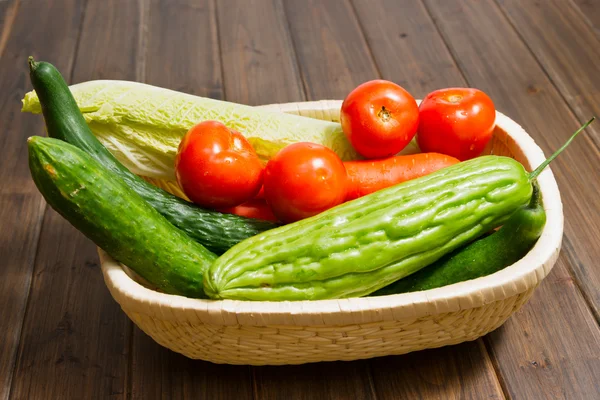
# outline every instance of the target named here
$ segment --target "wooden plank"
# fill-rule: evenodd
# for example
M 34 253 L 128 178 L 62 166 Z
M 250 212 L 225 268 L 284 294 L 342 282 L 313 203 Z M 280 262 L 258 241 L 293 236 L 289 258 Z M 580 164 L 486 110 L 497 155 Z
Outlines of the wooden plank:
M 179 0 L 166 2 L 158 0 L 152 0 L 146 13 L 148 35 L 145 61 L 145 81 L 150 84 L 180 91 L 219 99 L 223 99 L 223 92 L 217 36 L 216 11 L 214 1 Z M 252 386 L 249 368 L 244 366 L 216 365 L 201 361 L 191 360 L 162 347 L 135 326 L 132 343 L 132 357 L 130 394 L 133 399 L 171 399 L 186 398 L 227 399 L 231 398 L 248 399 L 252 397 Z
M 447 400 L 448 399 L 504 399 L 503 393 L 482 340 L 452 346 L 412 353 L 396 357 L 387 357 L 375 360 L 373 364 L 379 367 L 373 371 L 375 389 L 379 400 L 392 399 L 410 399 L 414 398 Z
M 26 137 L 43 133 L 43 122 L 39 117 L 25 116 L 20 113 L 22 95 L 31 89 L 28 76 L 27 59 L 29 55 L 50 59 L 60 68 L 70 72 L 82 9 L 81 1 L 64 1 L 60 10 L 46 3 L 27 2 L 23 4 L 13 1 L 2 5 L 3 14 L 1 39 L 0 76 L 0 119 L 3 123 L 3 132 L 0 136 L 0 178 L 3 183 L 0 187 L 0 219 L 2 227 L 0 231 L 0 258 L 2 262 L 2 278 L 0 282 L 0 330 L 3 334 L 0 343 L 0 399 L 8 398 L 30 285 L 34 261 L 45 205 L 30 177 L 27 162 Z M 61 24 L 54 23 L 58 18 L 66 20 Z
M 9 0 L 7 1 L 0 2 L 0 57 L 2 55 L 13 27 L 15 18 L 17 14 L 19 4 L 19 0 Z
M 148 21 L 145 28 L 148 32 L 146 44 L 145 71 L 141 71 L 147 83 L 187 93 L 219 99 L 223 98 L 222 78 L 219 54 L 214 0 L 175 0 L 169 1 L 149 0 L 149 6 L 146 12 Z
M 566 240 L 559 261 L 532 301 L 506 323 L 502 333 L 488 336 L 490 347 L 507 391 L 520 397 L 522 393 L 537 393 L 536 398 L 555 398 L 557 388 L 561 388 L 561 397 L 577 398 L 579 393 L 598 393 L 592 382 L 597 382 L 600 372 L 598 347 L 592 347 L 597 341 L 598 327 L 592 320 L 584 299 L 576 285 L 556 285 L 562 279 L 569 279 L 569 269 L 585 271 L 592 280 L 597 272 L 595 260 L 600 256 L 598 246 L 600 221 L 597 217 L 599 186 L 592 184 L 600 179 L 593 166 L 598 164 L 598 154 L 589 137 L 580 137 L 555 162 L 552 169 L 558 181 L 564 205 Z M 497 7 L 492 2 L 447 2 L 440 0 L 425 0 L 428 8 L 470 85 L 481 88 L 489 94 L 499 109 L 524 126 L 546 153 L 559 147 L 579 124 L 557 90 Z M 530 354 L 543 354 L 555 368 L 525 368 L 531 359 Z M 574 360 L 567 374 L 560 366 L 568 364 L 565 359 Z M 528 340 L 518 326 L 528 324 Z M 528 319 L 528 315 L 537 315 L 537 319 Z
M 431 91 L 446 87 L 461 86 L 465 84 L 464 78 L 456 65 L 422 3 L 417 1 L 380 0 L 374 8 L 373 3 L 360 0 L 352 0 L 357 16 L 383 79 L 391 80 L 405 88 L 416 98 L 422 98 Z
M 546 1 L 542 7 L 533 2 L 514 0 L 498 0 L 499 5 L 537 59 L 582 123 L 590 119 L 593 115 L 600 116 L 600 83 L 598 67 L 600 63 L 600 39 L 589 25 L 582 23 L 580 13 L 571 2 L 558 0 Z M 596 124 L 591 126 L 588 135 L 600 146 L 600 125 Z
M 373 55 L 384 79 L 391 80 L 401 85 L 417 98 L 421 98 L 431 91 L 444 87 L 465 86 L 466 83 L 422 2 L 382 0 L 376 8 L 369 2 L 355 0 L 353 4 Z M 458 346 L 395 357 L 388 357 L 371 361 L 371 369 L 378 398 L 439 398 L 443 399 L 472 397 L 477 398 L 503 398 L 502 391 L 482 340 Z M 471 372 L 475 369 L 481 372 L 475 375 Z
M 581 17 L 589 23 L 595 31 L 600 38 L 600 0 L 572 0 L 577 6 L 579 8 Z
M 328 362 L 303 365 L 281 367 L 277 366 L 257 367 L 253 369 L 255 378 L 255 398 L 263 400 L 274 400 L 285 399 L 302 400 L 325 399 L 351 399 L 356 400 L 376 398 L 368 370 L 361 374 L 349 373 L 355 371 L 355 366 L 367 364 L 360 362 Z
M 491 333 L 488 337 L 491 351 L 501 371 L 509 396 L 515 399 L 591 399 L 600 397 L 600 332 L 591 312 L 578 294 L 578 289 L 561 260 L 559 266 L 555 267 L 552 274 L 544 280 L 528 304 L 498 330 Z M 573 302 L 572 295 L 577 295 L 577 301 Z
M 217 2 L 219 34 L 226 100 L 251 105 L 258 105 L 265 102 L 274 103 L 300 101 L 305 98 L 286 22 L 281 0 L 236 0 L 225 3 Z
M 3 279 L 0 280 L 0 301 L 3 305 L 0 309 L 0 332 L 2 332 L 0 343 L 0 399 L 7 399 L 9 394 L 13 372 L 31 280 L 34 258 L 38 242 L 42 219 L 46 203 L 30 189 L 31 193 L 0 193 L 0 219 L 2 226 L 0 233 L 0 257 L 2 257 L 2 273 Z M 20 160 L 25 164 L 27 161 L 23 155 Z M 21 136 L 22 141 L 26 138 Z
M 343 99 L 354 87 L 366 81 L 379 78 L 380 75 L 374 62 L 351 5 L 348 1 L 328 1 L 310 0 L 304 1 L 284 0 L 285 7 L 294 46 L 308 99 L 312 100 L 333 99 Z
M 126 392 L 127 368 L 132 325 L 106 289 L 101 274 L 95 245 L 72 227 L 69 223 L 50 209 L 44 220 L 35 266 L 33 283 L 19 350 L 12 391 L 12 398 L 96 398 L 123 397 Z M 89 2 L 86 7 L 72 81 L 78 82 L 93 79 L 135 79 L 135 55 L 137 51 L 137 31 L 140 1 L 122 3 L 117 0 L 103 2 Z
M 136 327 L 133 338 L 134 342 L 132 372 L 133 386 L 132 399 L 186 399 L 190 398 L 224 400 L 232 399 L 247 400 L 253 399 L 250 371 L 248 367 L 242 366 L 219 365 L 190 359 L 160 346 Z M 147 352 L 144 356 L 139 352 Z

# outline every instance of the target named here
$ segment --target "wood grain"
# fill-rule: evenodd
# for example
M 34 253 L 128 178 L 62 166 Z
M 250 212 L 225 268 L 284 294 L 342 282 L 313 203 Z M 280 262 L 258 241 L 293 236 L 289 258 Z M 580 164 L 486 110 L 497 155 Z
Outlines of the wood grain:
M 598 65 L 600 65 L 600 40 L 590 26 L 582 22 L 580 14 L 572 2 L 557 0 L 546 1 L 542 4 L 535 2 L 524 2 L 516 0 L 496 0 L 501 8 L 537 59 L 582 123 L 590 119 L 593 115 L 600 116 L 600 82 Z M 588 135 L 600 146 L 600 124 L 590 126 Z
M 325 1 L 311 0 L 303 1 L 285 0 L 284 3 L 294 46 L 308 99 L 312 100 L 333 99 L 343 99 L 354 87 L 368 80 L 376 79 L 380 76 L 349 1 Z
M 40 239 L 40 247 L 37 254 L 30 300 L 25 319 L 12 392 L 12 398 L 96 398 L 100 399 L 125 396 L 127 386 L 129 346 L 132 325 L 105 287 L 99 267 L 96 246 L 51 209 L 46 215 Z M 77 51 L 70 50 L 76 57 L 71 81 L 78 82 L 93 79 L 136 79 L 135 70 L 138 36 L 130 24 L 138 25 L 140 1 L 132 1 L 122 4 L 116 0 L 110 0 L 103 3 L 91 1 L 87 4 Z
M 0 58 L 3 53 L 7 43 L 9 37 L 12 30 L 19 6 L 19 0 L 6 0 L 0 3 Z
M 596 34 L 600 37 L 600 0 L 571 0 L 580 10 L 581 18 L 587 21 L 591 27 L 595 30 Z
M 14 376 L 11 394 L 12 399 L 42 398 L 47 399 L 103 399 L 123 396 L 125 392 L 130 324 L 108 293 L 101 276 L 95 245 L 81 234 L 57 213 L 50 209 L 46 214 L 36 261 L 30 301 L 24 324 Z
M 422 98 L 431 91 L 442 88 L 465 85 L 465 81 L 422 3 L 417 1 L 379 0 L 377 8 L 370 2 L 359 0 L 353 0 L 353 4 L 356 10 L 356 14 L 383 79 L 391 80 L 408 90 L 416 98 Z
M 197 360 L 192 360 L 158 345 L 148 336 L 136 328 L 133 335 L 134 344 L 133 353 L 132 376 L 133 382 L 132 399 L 186 399 L 195 398 L 199 399 L 224 400 L 232 399 L 247 400 L 254 398 L 249 367 L 241 366 L 219 365 Z
M 100 2 L 91 0 L 88 4 L 85 11 L 85 18 L 80 37 L 80 41 L 72 81 L 74 83 L 95 79 L 135 80 L 139 78 L 136 72 L 136 65 L 143 52 L 139 45 L 143 33 L 141 29 L 145 0 L 131 0 L 124 2 L 117 0 L 104 0 Z
M 373 399 L 377 398 L 374 393 L 369 373 L 356 374 L 352 372 L 356 366 L 366 364 L 355 362 L 332 362 L 295 366 L 278 367 L 274 366 L 262 367 L 257 367 L 253 369 L 255 381 L 255 398 L 263 400 L 292 399 L 297 400 L 330 399 Z
M 38 117 L 22 115 L 20 111 L 22 97 L 31 87 L 28 76 L 27 59 L 29 55 L 52 60 L 58 67 L 70 72 L 73 60 L 72 53 L 75 47 L 82 10 L 82 1 L 64 1 L 60 10 L 53 8 L 51 2 L 39 4 L 30 1 L 20 5 L 14 1 L 2 6 L 2 24 L 0 73 L 0 118 L 3 132 L 0 136 L 0 219 L 2 228 L 0 232 L 0 259 L 2 263 L 0 285 L 0 328 L 0 400 L 8 397 L 31 281 L 35 253 L 37 248 L 45 204 L 30 177 L 27 162 L 26 138 L 32 135 L 43 135 L 43 121 Z M 67 18 L 61 25 L 53 23 L 60 13 L 60 19 Z
M 2 273 L 3 279 L 0 279 L 0 330 L 1 334 L 0 347 L 0 399 L 7 399 L 9 394 L 15 361 L 22 330 L 22 326 L 31 280 L 34 259 L 41 227 L 42 218 L 46 204 L 32 189 L 30 193 L 0 193 L 0 219 L 2 226 L 0 233 L 0 256 L 2 260 Z M 26 158 L 22 157 L 23 164 L 27 163 Z
M 503 393 L 482 340 L 464 343 L 458 345 L 412 353 L 397 357 L 387 357 L 374 360 L 372 369 L 375 388 L 379 400 L 404 398 L 409 399 L 415 398 L 448 400 L 453 399 L 504 399 Z
M 167 2 L 152 0 L 147 11 L 147 29 L 148 38 L 145 51 L 145 81 L 150 84 L 193 94 L 219 99 L 223 98 L 223 91 L 217 36 L 216 11 L 214 1 L 184 1 L 180 0 Z M 131 385 L 130 394 L 133 399 L 165 399 L 202 398 L 210 399 L 251 398 L 252 390 L 250 371 L 248 367 L 242 366 L 216 365 L 201 361 L 190 360 L 159 345 L 135 326 L 132 345 Z
M 144 69 L 142 73 L 145 81 L 150 84 L 192 94 L 218 99 L 223 99 L 222 78 L 218 42 L 214 0 L 174 0 L 170 1 L 152 0 L 144 0 L 149 2 L 146 12 L 147 16 L 143 28 L 147 33 L 144 52 Z
M 572 295 L 577 296 L 578 290 L 561 259 L 551 275 L 544 280 L 528 304 L 523 308 L 498 330 L 489 335 L 490 348 L 502 374 L 510 398 L 561 399 L 588 399 L 600 397 L 600 332 L 591 312 L 579 295 L 579 301 L 573 302 Z
M 580 338 L 595 338 L 598 334 L 598 326 L 588 321 L 590 314 L 583 297 L 576 285 L 556 286 L 557 278 L 570 276 L 568 270 L 579 268 L 593 275 L 595 262 L 598 257 L 599 220 L 588 216 L 597 215 L 599 187 L 585 183 L 598 181 L 598 172 L 591 167 L 598 164 L 598 154 L 589 138 L 579 137 L 554 163 L 552 169 L 558 181 L 564 205 L 566 241 L 573 246 L 563 246 L 560 259 L 547 281 L 542 283 L 544 289 L 534 294 L 537 299 L 526 306 L 527 312 L 540 318 L 530 321 L 530 338 L 523 342 L 523 333 L 516 326 L 523 323 L 528 314 L 519 313 L 506 322 L 503 336 L 489 335 L 489 344 L 506 389 L 510 393 L 517 394 L 538 392 L 537 398 L 554 398 L 555 390 L 560 384 L 564 398 L 577 398 L 577 393 L 595 393 L 596 389 L 587 378 L 596 376 L 600 370 L 591 360 L 599 358 L 598 347 L 590 354 L 581 353 Z M 491 96 L 499 109 L 524 126 L 546 153 L 559 147 L 579 124 L 557 90 L 494 3 L 489 1 L 452 3 L 439 0 L 426 0 L 427 6 L 470 85 L 481 88 Z M 585 359 L 591 362 L 574 363 L 568 375 L 556 368 L 523 370 L 529 359 L 528 354 L 544 354 L 553 362 L 569 357 Z M 549 344 L 545 331 L 551 331 L 553 345 Z M 569 324 L 577 326 L 577 330 L 570 329 Z
M 219 35 L 226 100 L 243 104 L 256 105 L 262 104 L 300 101 L 304 99 L 303 90 L 281 0 L 230 0 L 226 2 L 217 2 Z

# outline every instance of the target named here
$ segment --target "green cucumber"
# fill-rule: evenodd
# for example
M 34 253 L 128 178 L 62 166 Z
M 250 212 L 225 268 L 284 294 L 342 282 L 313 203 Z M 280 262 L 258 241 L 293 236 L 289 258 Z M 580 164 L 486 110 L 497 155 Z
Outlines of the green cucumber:
M 534 190 L 529 204 L 518 209 L 499 230 L 484 238 L 475 241 L 451 253 L 432 264 L 375 292 L 371 296 L 378 296 L 428 290 L 489 275 L 515 263 L 527 254 L 535 244 L 542 233 L 546 221 L 546 217 L 538 185 L 534 182 L 533 186 Z
M 277 224 L 218 212 L 198 207 L 151 184 L 131 172 L 116 159 L 98 140 L 92 133 L 78 107 L 74 98 L 59 71 L 48 62 L 36 62 L 30 57 L 29 61 L 31 81 L 40 101 L 49 136 L 65 141 L 82 149 L 123 180 L 138 194 L 151 205 L 171 223 L 183 231 L 195 240 L 217 254 L 222 253 L 240 241 L 277 226 Z
M 196 298 L 203 298 L 203 273 L 217 257 L 172 225 L 127 185 L 86 153 L 72 145 L 53 138 L 31 137 L 28 141 L 30 171 L 35 184 L 50 206 L 98 246 L 164 292 Z

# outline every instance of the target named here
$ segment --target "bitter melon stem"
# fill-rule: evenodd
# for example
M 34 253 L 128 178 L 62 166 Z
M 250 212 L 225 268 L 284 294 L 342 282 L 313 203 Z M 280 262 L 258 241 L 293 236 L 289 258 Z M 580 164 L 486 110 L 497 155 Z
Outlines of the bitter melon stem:
M 528 179 L 532 180 L 536 179 L 539 174 L 572 142 L 578 134 L 590 125 L 595 119 L 595 117 L 593 117 L 578 129 L 562 146 L 549 157 L 532 172 L 530 174 Z

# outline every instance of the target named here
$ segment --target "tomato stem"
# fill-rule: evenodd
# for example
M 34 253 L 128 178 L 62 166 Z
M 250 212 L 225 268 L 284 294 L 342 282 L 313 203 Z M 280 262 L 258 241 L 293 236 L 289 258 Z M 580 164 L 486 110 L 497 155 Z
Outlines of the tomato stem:
M 455 104 L 460 102 L 462 100 L 463 96 L 457 94 L 449 96 L 449 100 L 450 102 Z
M 536 179 L 539 174 L 573 141 L 577 135 L 590 125 L 595 119 L 593 116 L 590 120 L 583 125 L 567 140 L 565 144 L 564 144 L 541 164 L 529 175 L 529 179 L 532 180 Z
M 391 113 L 384 107 L 386 106 L 382 106 L 382 107 L 379 113 L 378 112 L 378 117 L 379 117 L 385 122 L 387 122 L 391 117 Z

